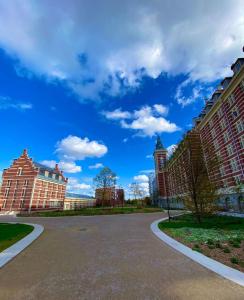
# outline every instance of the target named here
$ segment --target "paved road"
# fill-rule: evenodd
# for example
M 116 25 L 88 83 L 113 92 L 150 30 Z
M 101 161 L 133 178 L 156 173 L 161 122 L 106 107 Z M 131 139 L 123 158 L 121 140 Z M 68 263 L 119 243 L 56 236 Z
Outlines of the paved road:
M 172 249 L 156 238 L 150 230 L 149 226 L 151 222 L 163 216 L 162 213 L 143 214 L 108 216 L 84 217 L 38 218 L 22 218 L 21 221 L 33 222 L 45 225 L 45 231 L 41 237 L 12 261 L 0 270 L 0 300 L 8 299 L 12 300 L 19 299 L 27 300 L 32 299 L 38 300 L 55 299 L 59 300 L 94 299 L 190 299 L 196 300 L 201 299 L 225 300 L 244 299 L 244 288 L 220 277 Z

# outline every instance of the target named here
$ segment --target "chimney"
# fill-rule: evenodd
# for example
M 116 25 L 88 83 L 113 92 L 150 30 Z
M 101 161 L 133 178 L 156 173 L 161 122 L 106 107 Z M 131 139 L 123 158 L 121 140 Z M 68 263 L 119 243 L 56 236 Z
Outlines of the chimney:
M 23 156 L 28 156 L 27 149 L 24 149 L 23 152 Z

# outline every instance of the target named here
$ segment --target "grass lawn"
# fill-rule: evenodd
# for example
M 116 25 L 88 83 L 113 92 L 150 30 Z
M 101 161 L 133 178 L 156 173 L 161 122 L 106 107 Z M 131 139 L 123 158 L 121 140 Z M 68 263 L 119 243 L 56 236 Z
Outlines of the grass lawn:
M 103 215 L 121 214 L 140 213 L 145 213 L 162 212 L 163 210 L 159 208 L 149 207 L 139 207 L 141 208 L 131 206 L 129 207 L 117 207 L 113 208 L 109 207 L 100 208 L 102 207 L 96 208 L 97 207 L 78 209 L 80 210 L 72 210 L 56 211 L 52 211 L 34 212 L 28 216 L 49 217 L 70 216 L 75 216 L 80 215 L 84 216 Z
M 200 224 L 196 223 L 195 218 L 190 214 L 176 217 L 170 222 L 166 221 L 160 223 L 159 228 L 166 233 L 174 238 L 190 247 L 194 250 L 202 253 L 212 258 L 232 267 L 244 272 L 244 219 L 240 218 L 223 216 L 216 216 L 216 215 L 205 217 Z
M 22 224 L 14 224 L 0 223 L 0 252 L 9 247 L 30 233 L 31 233 L 34 228 L 33 226 Z

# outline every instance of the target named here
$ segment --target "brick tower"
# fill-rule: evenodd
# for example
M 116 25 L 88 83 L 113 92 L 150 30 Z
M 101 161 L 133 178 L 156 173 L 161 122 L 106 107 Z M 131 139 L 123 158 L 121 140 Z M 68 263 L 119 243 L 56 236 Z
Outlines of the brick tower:
M 155 148 L 154 155 L 156 184 L 157 188 L 158 196 L 159 200 L 166 200 L 167 198 L 167 171 L 166 166 L 167 150 L 164 148 L 160 138 L 158 135 Z M 165 201 L 161 201 L 159 202 L 163 202 Z

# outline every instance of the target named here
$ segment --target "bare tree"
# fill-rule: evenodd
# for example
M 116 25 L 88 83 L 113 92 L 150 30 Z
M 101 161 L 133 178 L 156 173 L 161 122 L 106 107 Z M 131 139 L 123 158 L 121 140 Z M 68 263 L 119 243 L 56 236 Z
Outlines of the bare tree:
M 210 213 L 216 210 L 216 201 L 218 197 L 217 191 L 218 189 L 214 179 L 219 170 L 219 162 L 214 152 L 213 148 L 208 147 L 208 150 L 205 156 L 204 155 L 199 134 L 196 132 L 188 133 L 183 140 L 178 146 L 176 153 L 178 155 L 178 159 L 174 175 L 178 186 L 181 191 L 184 191 L 184 203 L 186 207 L 194 213 L 198 222 L 200 223 L 203 215 L 206 213 Z
M 131 194 L 132 194 L 135 201 L 138 202 L 140 200 L 142 205 L 143 199 L 143 198 L 145 195 L 145 193 L 143 189 L 138 182 L 133 182 L 130 184 L 130 188 Z
M 109 168 L 108 167 L 104 167 L 96 176 L 93 180 L 94 184 L 96 188 L 96 192 L 97 190 L 100 198 L 101 196 L 101 205 L 103 206 L 108 203 L 104 203 L 108 201 L 110 205 L 114 203 L 114 201 L 113 197 L 115 197 L 115 196 L 116 174 Z

